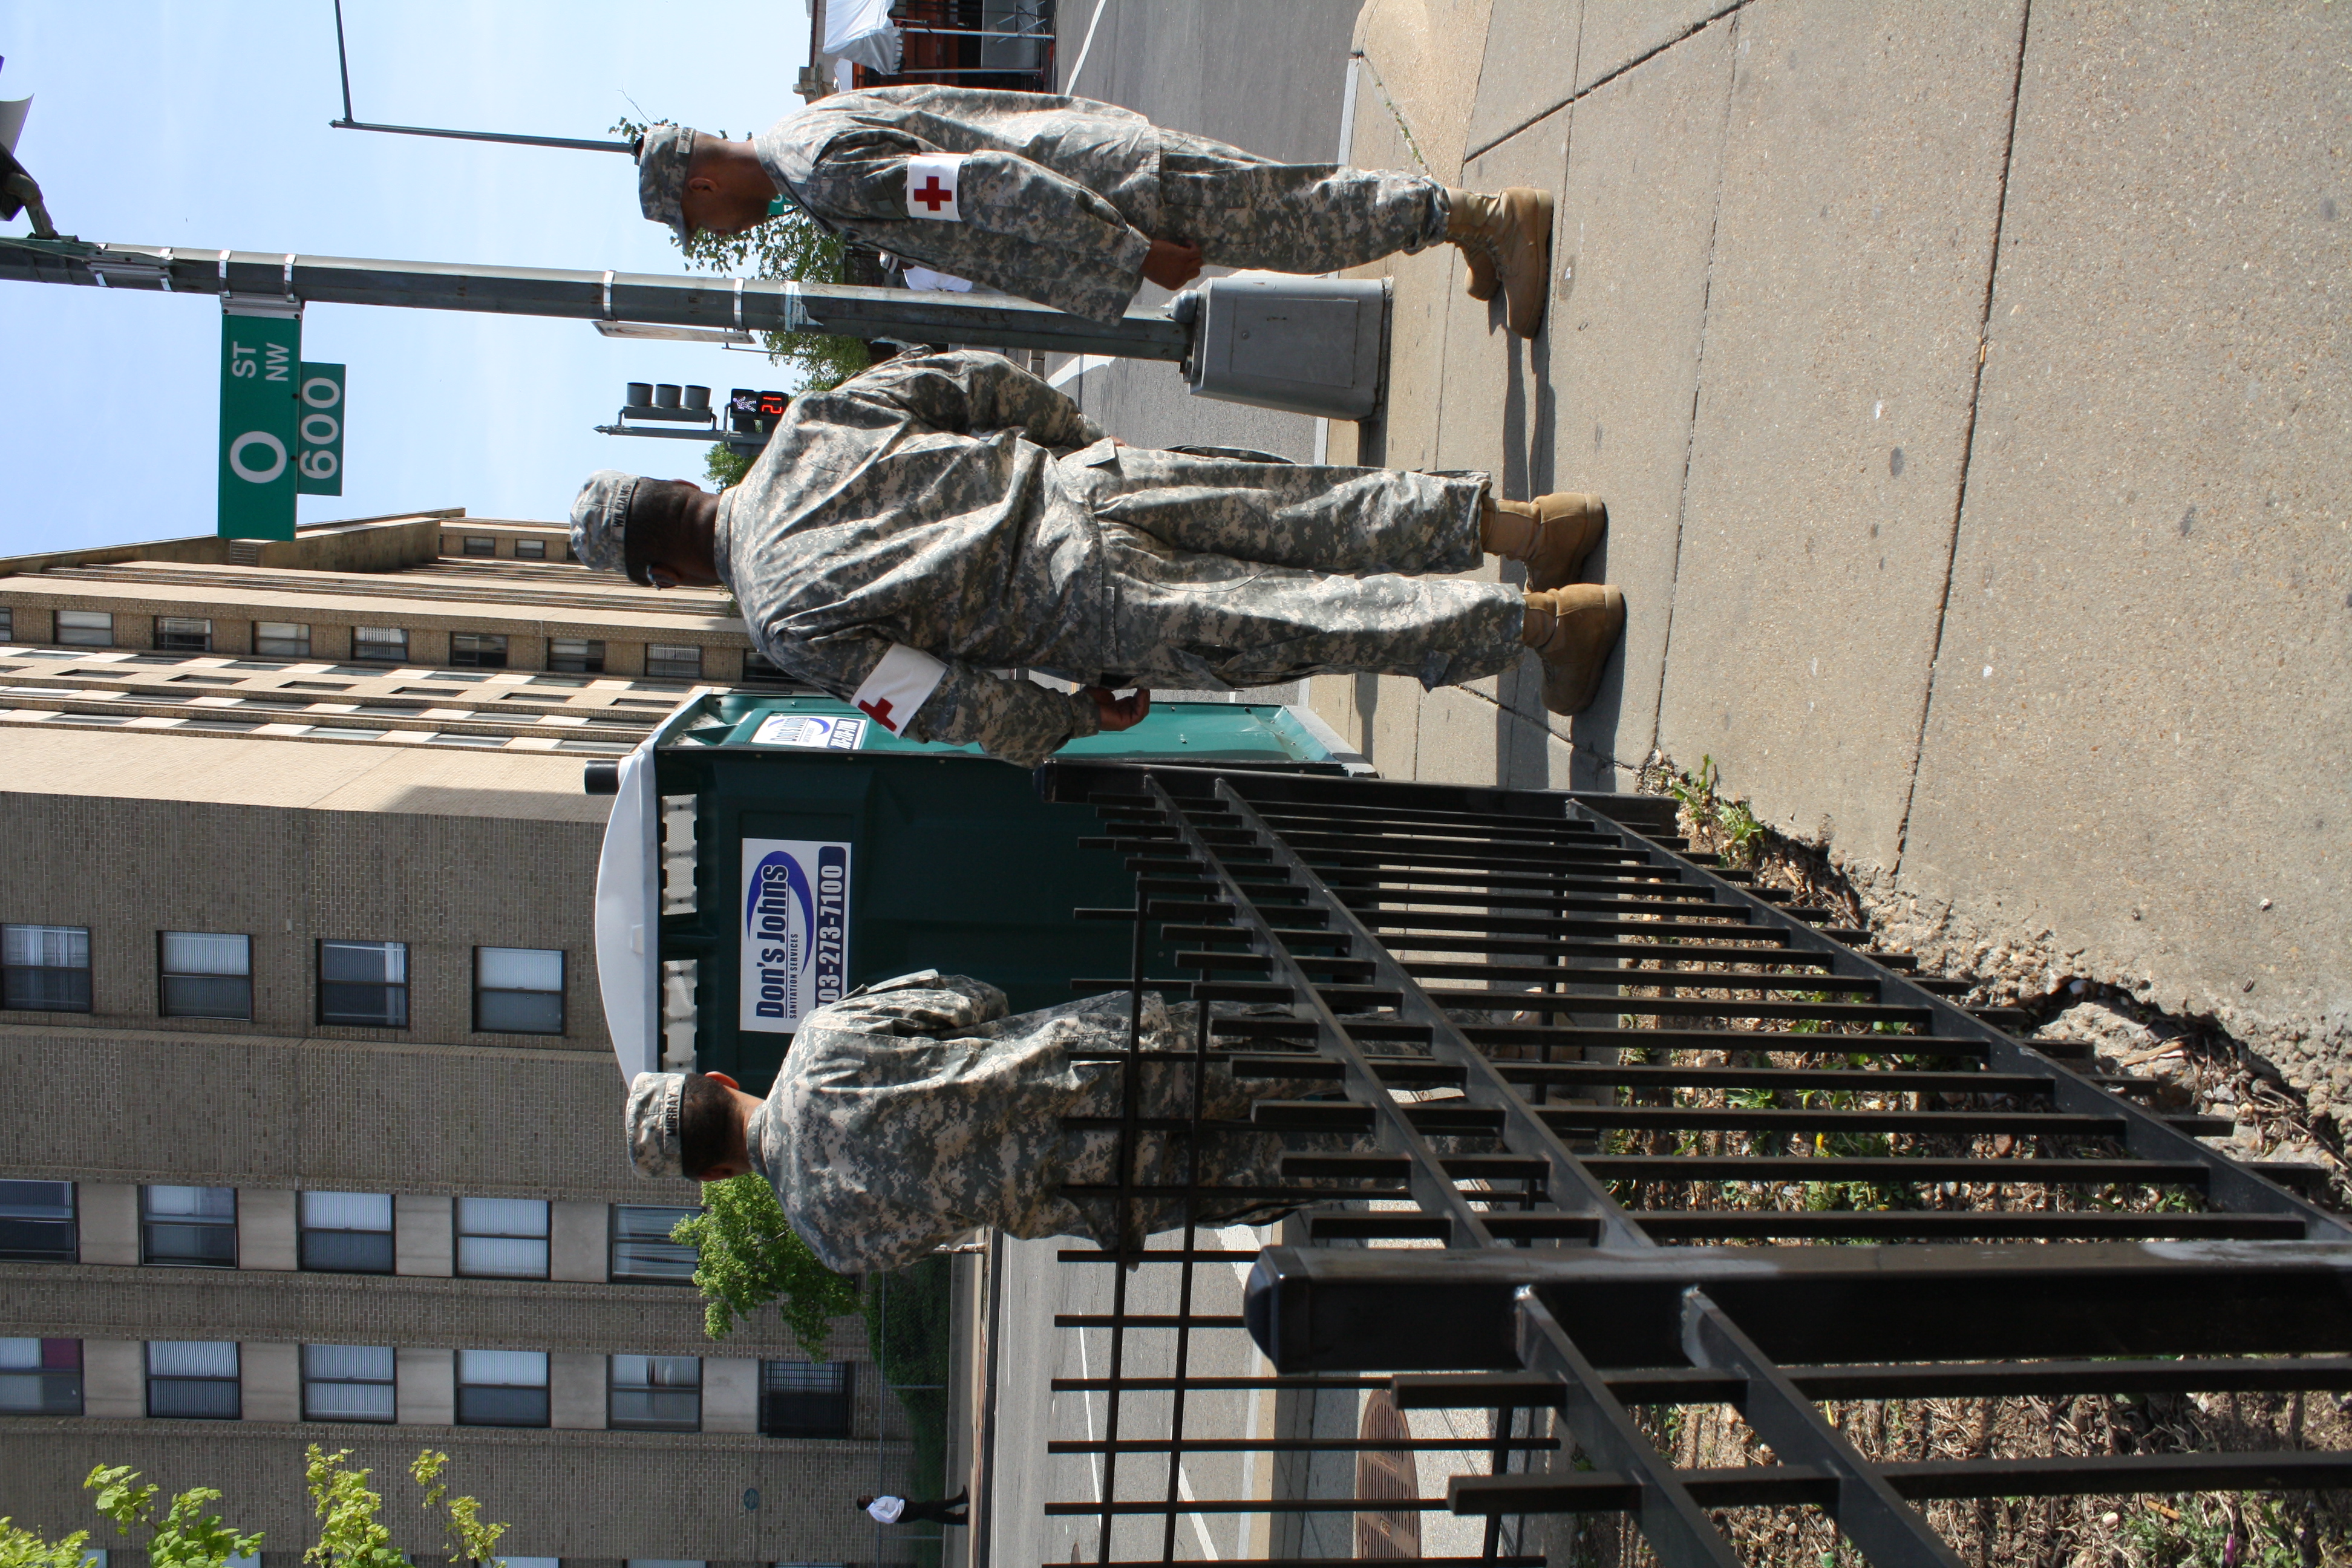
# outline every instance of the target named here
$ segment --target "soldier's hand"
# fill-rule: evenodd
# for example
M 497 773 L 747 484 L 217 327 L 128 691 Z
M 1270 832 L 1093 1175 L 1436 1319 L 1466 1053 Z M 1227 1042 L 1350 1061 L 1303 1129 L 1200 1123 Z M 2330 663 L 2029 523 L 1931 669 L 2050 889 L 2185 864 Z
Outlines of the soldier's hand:
M 1096 702 L 1102 731 L 1123 731 L 1139 722 L 1150 711 L 1150 694 L 1148 689 L 1139 689 L 1124 699 L 1118 698 L 1109 688 L 1089 687 L 1085 691 Z
M 1196 246 L 1153 237 L 1150 242 L 1150 250 L 1142 267 L 1144 278 L 1157 285 L 1172 290 L 1181 287 L 1199 275 L 1202 266 L 1202 253 Z

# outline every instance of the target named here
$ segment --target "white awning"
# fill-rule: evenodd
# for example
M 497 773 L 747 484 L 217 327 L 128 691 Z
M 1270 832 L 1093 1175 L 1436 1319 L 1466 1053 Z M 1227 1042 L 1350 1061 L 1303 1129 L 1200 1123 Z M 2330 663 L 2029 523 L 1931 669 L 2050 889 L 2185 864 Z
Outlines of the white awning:
M 595 888 L 595 948 L 599 986 L 609 1031 L 623 1076 L 659 1069 L 661 1051 L 658 866 L 660 804 L 656 788 L 653 742 L 650 738 L 618 763 L 619 782 L 600 856 Z

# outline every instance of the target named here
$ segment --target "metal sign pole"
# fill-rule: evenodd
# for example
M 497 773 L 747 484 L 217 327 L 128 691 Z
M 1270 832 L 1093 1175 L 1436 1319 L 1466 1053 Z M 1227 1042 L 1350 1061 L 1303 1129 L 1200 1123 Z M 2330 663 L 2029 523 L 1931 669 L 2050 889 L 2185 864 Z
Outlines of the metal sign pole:
M 748 279 L 706 278 L 322 257 L 0 237 L 0 279 L 173 292 L 267 294 L 306 303 L 345 303 L 747 331 L 816 331 L 918 342 L 972 343 L 1181 363 L 1191 352 L 1192 328 L 1157 313 L 1132 311 L 1118 321 L 1102 322 L 1001 295 L 976 300 L 956 294 Z

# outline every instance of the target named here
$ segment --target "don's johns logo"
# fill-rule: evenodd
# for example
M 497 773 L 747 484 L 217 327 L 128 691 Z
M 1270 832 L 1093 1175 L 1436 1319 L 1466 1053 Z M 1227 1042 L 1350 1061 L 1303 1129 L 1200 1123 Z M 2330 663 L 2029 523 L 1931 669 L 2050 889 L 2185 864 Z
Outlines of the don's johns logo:
M 848 900 L 849 846 L 840 844 L 746 840 L 745 896 L 741 945 L 743 979 L 740 1028 L 772 1031 L 793 1029 L 808 1011 L 840 997 L 845 988 Z

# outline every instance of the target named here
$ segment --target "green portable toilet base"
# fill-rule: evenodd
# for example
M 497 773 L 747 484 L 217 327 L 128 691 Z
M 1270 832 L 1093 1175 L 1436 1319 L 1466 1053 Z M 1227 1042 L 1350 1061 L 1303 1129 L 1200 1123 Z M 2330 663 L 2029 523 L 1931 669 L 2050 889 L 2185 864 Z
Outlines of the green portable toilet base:
M 1001 987 L 1015 1012 L 1070 1000 L 1073 976 L 1118 984 L 1131 963 L 1131 924 L 1076 918 L 1076 910 L 1133 908 L 1137 879 L 1118 855 L 1077 843 L 1097 825 L 1092 814 L 1042 802 L 1028 773 L 965 748 L 908 742 L 830 699 L 734 692 L 695 697 L 624 761 L 597 879 L 597 958 L 607 1017 L 625 1074 L 659 1068 L 661 963 L 695 961 L 695 1066 L 729 1073 L 752 1092 L 765 1092 L 805 1012 L 860 984 L 924 968 L 970 974 Z M 1338 772 L 1356 761 L 1313 716 L 1278 706 L 1163 702 L 1135 728 L 1072 742 L 1059 755 Z M 661 796 L 695 799 L 693 912 L 659 916 Z M 1147 972 L 1168 973 L 1168 953 L 1148 954 Z

